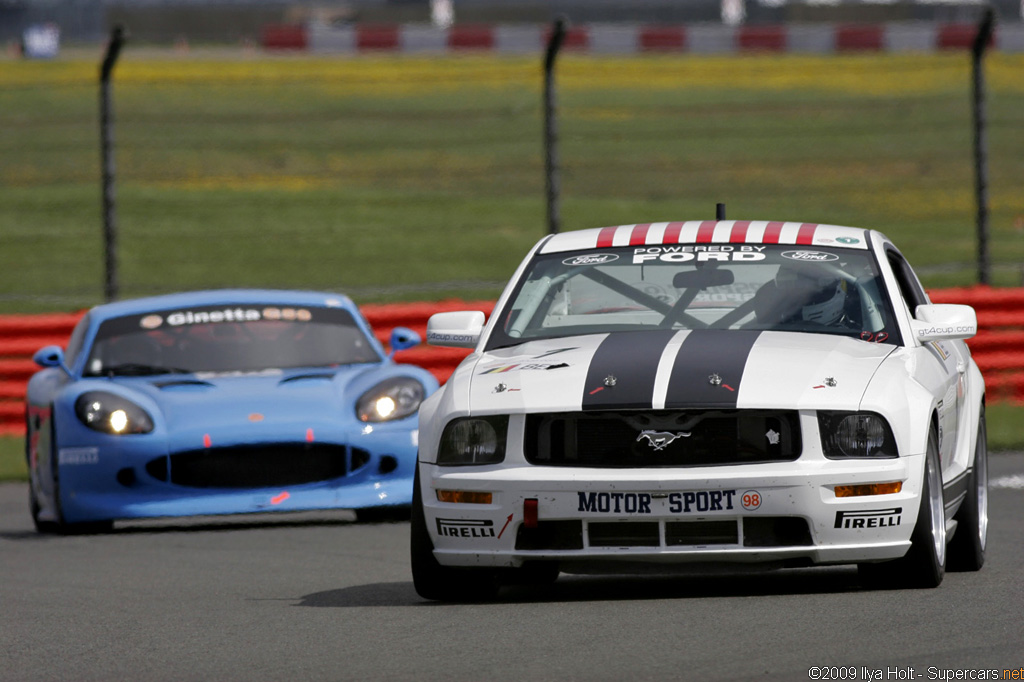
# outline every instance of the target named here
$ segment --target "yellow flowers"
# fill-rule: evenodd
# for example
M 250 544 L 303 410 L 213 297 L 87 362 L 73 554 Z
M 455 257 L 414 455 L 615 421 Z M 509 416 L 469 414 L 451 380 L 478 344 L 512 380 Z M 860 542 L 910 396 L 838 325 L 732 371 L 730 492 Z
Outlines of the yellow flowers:
M 179 179 L 150 181 L 138 184 L 147 187 L 201 191 L 206 190 L 224 190 L 298 192 L 329 187 L 336 184 L 331 178 L 311 176 L 283 175 L 270 176 L 257 174 L 243 175 L 210 175 L 202 176 L 194 174 Z
M 558 82 L 568 89 L 622 89 L 667 90 L 732 88 L 755 91 L 820 91 L 875 95 L 940 92 L 967 88 L 970 81 L 970 57 L 965 53 L 914 54 L 900 55 L 872 53 L 849 55 L 640 56 L 628 58 L 606 58 L 570 57 L 564 60 Z M 988 56 L 986 67 L 990 88 L 1024 93 L 1024 55 L 995 54 Z
M 941 92 L 969 87 L 970 59 L 966 52 L 944 52 L 932 54 L 748 55 L 713 56 L 680 54 L 670 55 L 600 56 L 567 53 L 558 61 L 558 85 L 565 90 L 673 90 L 715 88 L 781 91 L 824 91 L 871 95 Z M 290 56 L 240 56 L 182 58 L 135 56 L 126 48 L 114 74 L 117 82 L 126 84 L 251 83 L 298 82 L 316 83 L 331 90 L 366 96 L 399 96 L 476 89 L 539 89 L 542 77 L 540 56 L 451 55 L 419 56 L 388 55 Z M 48 61 L 10 61 L 0 72 L 0 86 L 92 84 L 98 79 L 98 53 L 93 60 L 81 57 Z M 993 52 L 986 60 L 988 82 L 993 91 L 1024 92 L 1024 55 Z

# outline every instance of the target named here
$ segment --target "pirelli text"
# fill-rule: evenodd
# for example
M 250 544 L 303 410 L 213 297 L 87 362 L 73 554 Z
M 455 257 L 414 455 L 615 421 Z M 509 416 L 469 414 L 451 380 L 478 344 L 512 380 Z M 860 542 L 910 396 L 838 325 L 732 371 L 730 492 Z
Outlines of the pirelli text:
M 931 666 L 925 667 L 903 666 L 876 667 L 860 666 L 813 666 L 808 669 L 809 680 L 871 680 L 886 681 L 909 680 L 1024 680 L 1024 667 L 1013 669 L 983 668 L 971 669 L 960 669 Z

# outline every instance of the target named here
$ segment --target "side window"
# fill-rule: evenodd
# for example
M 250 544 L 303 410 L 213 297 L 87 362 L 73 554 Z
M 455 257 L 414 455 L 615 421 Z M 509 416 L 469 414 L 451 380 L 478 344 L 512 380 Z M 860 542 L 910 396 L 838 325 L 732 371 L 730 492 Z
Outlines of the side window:
M 81 351 L 85 335 L 91 320 L 91 316 L 87 314 L 82 317 L 73 330 L 68 342 L 65 352 L 65 362 L 69 367 L 73 366 L 78 355 Z
M 902 255 L 891 248 L 887 253 L 887 257 L 898 283 L 901 295 L 912 317 L 918 305 L 924 305 L 929 303 L 927 296 L 916 275 Z

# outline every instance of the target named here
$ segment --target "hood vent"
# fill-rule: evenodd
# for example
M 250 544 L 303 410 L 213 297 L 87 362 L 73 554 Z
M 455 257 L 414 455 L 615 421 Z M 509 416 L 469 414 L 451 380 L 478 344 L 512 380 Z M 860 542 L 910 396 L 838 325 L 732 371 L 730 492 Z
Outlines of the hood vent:
M 279 382 L 280 385 L 302 381 L 315 380 L 325 380 L 329 381 L 334 378 L 334 374 L 330 373 L 305 373 L 287 377 Z
M 180 379 L 176 380 L 171 380 L 152 382 L 152 385 L 162 390 L 179 388 L 194 387 L 201 387 L 205 388 L 209 387 L 213 387 L 213 384 L 205 381 L 192 379 Z

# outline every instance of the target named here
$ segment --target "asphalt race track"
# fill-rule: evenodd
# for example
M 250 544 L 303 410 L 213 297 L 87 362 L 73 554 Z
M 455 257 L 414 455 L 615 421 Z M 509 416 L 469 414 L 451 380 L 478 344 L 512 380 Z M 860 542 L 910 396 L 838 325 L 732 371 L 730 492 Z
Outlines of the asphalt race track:
M 450 605 L 425 602 L 415 594 L 408 565 L 408 523 L 356 524 L 350 512 L 119 523 L 111 535 L 74 537 L 40 536 L 31 527 L 24 484 L 0 484 L 0 680 L 94 680 L 300 682 L 307 680 L 594 680 L 1021 679 L 1024 655 L 1024 453 L 993 455 L 991 462 L 991 516 L 988 562 L 979 574 L 949 573 L 938 590 L 862 590 L 851 567 L 792 570 L 758 575 L 622 578 L 566 576 L 545 589 L 508 589 L 496 604 Z

